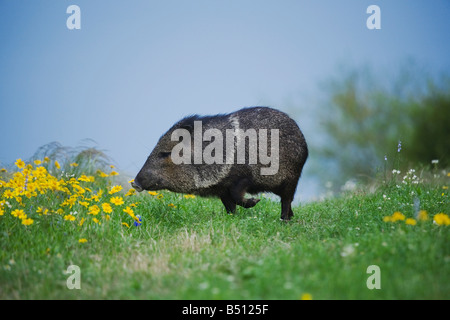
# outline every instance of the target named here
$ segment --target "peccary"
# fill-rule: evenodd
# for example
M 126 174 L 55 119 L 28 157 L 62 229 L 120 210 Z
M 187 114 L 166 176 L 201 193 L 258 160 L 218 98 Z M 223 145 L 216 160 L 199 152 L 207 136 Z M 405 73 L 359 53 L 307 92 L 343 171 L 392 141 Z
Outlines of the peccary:
M 176 192 L 219 197 L 228 212 L 234 212 L 237 205 L 247 208 L 255 206 L 260 199 L 244 197 L 245 193 L 254 194 L 262 192 L 271 192 L 281 197 L 281 220 L 290 220 L 293 215 L 291 205 L 302 170 L 308 155 L 307 143 L 296 122 L 283 112 L 267 107 L 250 107 L 228 114 L 209 116 L 189 116 L 179 121 L 162 136 L 131 185 L 138 191 L 165 189 Z

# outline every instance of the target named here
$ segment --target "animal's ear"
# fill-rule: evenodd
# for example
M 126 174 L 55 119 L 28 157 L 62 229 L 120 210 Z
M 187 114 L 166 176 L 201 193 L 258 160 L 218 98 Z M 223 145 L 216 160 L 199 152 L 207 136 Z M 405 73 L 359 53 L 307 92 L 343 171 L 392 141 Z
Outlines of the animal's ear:
M 196 119 L 196 117 L 195 116 L 191 116 L 183 119 L 179 122 L 178 128 L 183 129 L 185 129 L 191 133 L 194 131 L 194 122 Z
M 180 129 L 185 129 L 189 131 L 189 132 L 193 132 L 194 128 L 193 124 L 187 123 L 186 124 L 182 124 L 180 127 Z

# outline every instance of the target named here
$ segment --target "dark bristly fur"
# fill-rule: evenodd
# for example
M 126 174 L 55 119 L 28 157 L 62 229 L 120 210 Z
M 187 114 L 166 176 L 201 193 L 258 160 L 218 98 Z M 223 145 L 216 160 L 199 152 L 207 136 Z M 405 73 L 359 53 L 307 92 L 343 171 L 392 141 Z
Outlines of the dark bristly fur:
M 281 197 L 281 219 L 290 220 L 293 215 L 291 204 L 303 167 L 308 156 L 308 149 L 304 136 L 295 122 L 286 114 L 278 110 L 266 107 L 252 107 L 242 109 L 233 113 L 213 116 L 200 116 L 196 115 L 184 118 L 178 122 L 162 136 L 133 182 L 133 187 L 139 191 L 146 190 L 157 190 L 166 189 L 176 192 L 196 194 L 202 196 L 215 196 L 220 198 L 228 212 L 234 212 L 237 205 L 247 208 L 253 207 L 260 200 L 253 198 L 244 198 L 245 193 L 256 194 L 260 192 L 271 192 Z M 239 128 L 244 130 L 251 129 L 268 129 L 268 153 L 270 154 L 271 139 L 270 129 L 279 129 L 279 167 L 278 172 L 272 175 L 261 175 L 261 168 L 267 166 L 260 163 L 258 158 L 257 164 L 248 164 L 248 156 L 249 146 L 247 140 L 245 144 L 246 164 L 240 164 L 217 164 L 173 164 L 170 154 L 172 149 L 180 141 L 171 141 L 171 134 L 175 129 L 182 128 L 190 131 L 192 141 L 193 135 L 194 121 L 202 121 L 202 131 L 212 128 L 220 130 L 224 138 L 224 159 L 226 154 L 225 145 L 225 130 Z M 211 142 L 203 141 L 203 149 Z

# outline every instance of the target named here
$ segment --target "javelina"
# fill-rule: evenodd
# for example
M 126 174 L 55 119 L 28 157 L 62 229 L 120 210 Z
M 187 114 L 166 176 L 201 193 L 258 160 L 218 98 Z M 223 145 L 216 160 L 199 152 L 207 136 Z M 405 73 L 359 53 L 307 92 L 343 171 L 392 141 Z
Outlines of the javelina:
M 219 197 L 228 212 L 234 212 L 237 205 L 247 208 L 255 206 L 260 199 L 244 198 L 245 193 L 255 194 L 261 192 L 271 192 L 281 197 L 281 219 L 288 220 L 293 216 L 291 205 L 300 175 L 308 155 L 308 149 L 304 136 L 295 122 L 286 113 L 267 107 L 250 107 L 232 113 L 212 116 L 189 116 L 179 121 L 162 136 L 132 184 L 137 191 L 165 189 L 176 192 Z

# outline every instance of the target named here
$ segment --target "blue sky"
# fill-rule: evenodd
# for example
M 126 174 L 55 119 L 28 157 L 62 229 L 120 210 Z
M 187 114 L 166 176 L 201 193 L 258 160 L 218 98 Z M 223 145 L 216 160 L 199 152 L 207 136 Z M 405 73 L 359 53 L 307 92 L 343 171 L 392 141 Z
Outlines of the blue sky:
M 232 1 L 139 1 L 72 0 L 68 1 L 30 1 L 1 0 L 0 6 L 0 165 L 31 157 L 38 147 L 56 140 L 64 145 L 76 147 L 86 138 L 92 139 L 114 159 L 119 169 L 133 176 L 139 169 L 159 138 L 175 121 L 188 114 L 209 114 L 231 112 L 245 106 L 269 105 L 283 110 L 293 105 L 305 111 L 304 117 L 296 112 L 296 119 L 308 138 L 318 134 L 314 114 L 315 103 L 322 94 L 319 84 L 337 75 L 341 65 L 354 66 L 368 65 L 377 70 L 394 70 L 405 60 L 411 58 L 434 74 L 450 71 L 450 0 L 370 1 L 356 0 Z M 366 28 L 367 6 L 377 4 L 381 10 L 381 30 L 370 30 Z M 66 26 L 67 6 L 77 4 L 81 10 L 81 30 L 69 30 Z

